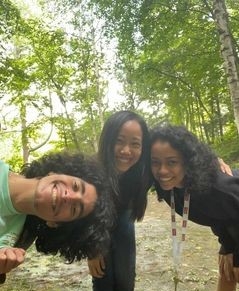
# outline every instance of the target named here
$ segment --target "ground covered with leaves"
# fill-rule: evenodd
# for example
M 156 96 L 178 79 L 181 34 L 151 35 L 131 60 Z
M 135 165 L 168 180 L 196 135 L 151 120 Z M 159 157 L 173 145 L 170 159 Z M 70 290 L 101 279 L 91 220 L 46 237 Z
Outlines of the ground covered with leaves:
M 137 246 L 137 273 L 135 291 L 174 291 L 172 260 L 171 251 L 170 220 L 170 210 L 168 206 L 165 202 L 158 202 L 155 196 L 150 193 L 149 201 L 144 221 L 136 224 Z M 6 283 L 0 287 L 2 291 L 47 291 L 73 291 L 80 290 L 91 291 L 91 278 L 89 274 L 86 262 L 74 263 L 69 265 L 64 263 L 60 258 L 56 257 L 40 255 L 32 248 L 28 253 L 25 263 L 9 274 L 8 274 Z M 179 274 L 181 281 L 178 285 L 177 291 L 215 291 L 218 273 L 217 264 L 217 257 L 218 247 L 217 238 L 211 233 L 210 229 L 189 222 L 187 230 L 186 242 Z M 181 225 L 181 218 L 177 217 L 178 225 Z

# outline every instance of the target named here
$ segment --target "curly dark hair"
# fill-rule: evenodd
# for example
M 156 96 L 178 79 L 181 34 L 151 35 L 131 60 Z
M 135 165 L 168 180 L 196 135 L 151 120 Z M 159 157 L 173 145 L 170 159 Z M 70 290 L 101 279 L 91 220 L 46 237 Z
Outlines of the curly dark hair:
M 24 165 L 21 172 L 26 178 L 40 177 L 44 177 L 50 172 L 78 177 L 95 186 L 98 197 L 93 211 L 86 217 L 73 221 L 60 223 L 59 228 L 51 228 L 46 225 L 46 222 L 38 217 L 30 215 L 27 216 L 23 231 L 16 245 L 17 246 L 26 248 L 30 246 L 34 240 L 37 251 L 47 254 L 59 254 L 65 257 L 70 262 L 84 258 L 92 258 L 107 251 L 110 241 L 110 234 L 114 221 L 114 208 L 112 199 L 110 195 L 109 186 L 104 172 L 95 158 L 83 156 L 81 153 L 70 153 L 65 151 L 58 153 L 50 153 L 45 155 L 29 164 Z
M 202 193 L 210 190 L 211 187 L 215 180 L 217 173 L 219 169 L 219 165 L 218 160 L 216 155 L 208 145 L 200 141 L 194 134 L 187 130 L 186 126 L 180 126 L 168 124 L 161 124 L 154 126 L 150 131 L 151 146 L 159 140 L 161 141 L 168 142 L 173 148 L 181 153 L 183 158 L 185 170 L 185 174 L 184 183 L 185 187 L 192 192 Z

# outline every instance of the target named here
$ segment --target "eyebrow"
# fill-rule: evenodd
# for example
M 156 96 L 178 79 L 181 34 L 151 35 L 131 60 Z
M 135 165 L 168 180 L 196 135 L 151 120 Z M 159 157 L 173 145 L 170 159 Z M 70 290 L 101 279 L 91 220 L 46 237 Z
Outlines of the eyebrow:
M 167 161 L 173 159 L 179 160 L 181 158 L 174 156 L 168 156 L 170 157 L 166 157 L 165 160 Z M 155 156 L 151 156 L 151 160 L 161 160 L 161 158 L 156 156 L 154 157 Z
M 84 196 L 86 190 L 85 183 L 81 178 L 81 191 Z
M 131 140 L 142 140 L 142 137 L 137 135 L 129 138 L 133 139 Z M 124 138 L 124 139 L 128 137 L 123 134 L 119 134 L 118 137 L 119 138 Z
M 84 213 L 84 204 L 80 199 L 79 203 L 80 207 L 80 212 L 78 216 L 78 218 L 81 218 Z M 86 190 L 85 183 L 83 180 L 80 180 L 81 190 L 82 195 L 84 195 Z
M 143 140 L 140 138 L 136 138 L 132 139 L 132 142 L 139 142 L 137 143 L 143 144 Z
M 80 208 L 80 212 L 78 216 L 78 218 L 81 218 L 84 212 L 84 203 L 81 201 L 79 201 Z

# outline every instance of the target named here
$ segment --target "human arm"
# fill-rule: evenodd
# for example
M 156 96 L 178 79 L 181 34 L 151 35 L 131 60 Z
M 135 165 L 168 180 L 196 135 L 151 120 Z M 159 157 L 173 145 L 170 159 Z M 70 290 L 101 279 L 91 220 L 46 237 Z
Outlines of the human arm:
M 89 272 L 93 277 L 100 278 L 104 276 L 105 263 L 104 260 L 103 255 L 102 257 L 101 255 L 97 257 L 92 259 L 88 259 L 88 264 Z
M 0 248 L 0 274 L 7 273 L 11 271 L 11 270 L 15 268 L 23 262 L 25 258 L 25 250 L 18 248 L 10 247 Z
M 1 248 L 0 251 L 0 284 L 2 284 L 5 282 L 6 278 L 6 273 L 10 272 L 11 270 L 15 268 L 23 262 L 25 258 L 25 250 L 18 248 L 9 247 L 7 248 Z
M 239 282 L 239 267 L 234 267 L 233 264 L 233 254 L 231 253 L 229 254 L 223 255 L 219 255 L 219 272 L 221 276 L 225 276 L 228 281 L 235 281 Z
M 225 163 L 223 159 L 222 158 L 218 158 L 218 160 L 220 167 L 221 171 L 224 173 L 232 176 L 232 174 L 233 176 L 232 171 L 229 165 Z
M 219 237 L 218 241 L 222 244 L 221 245 L 219 252 L 219 272 L 221 276 L 221 277 L 225 277 L 227 281 L 231 282 L 235 281 L 239 282 L 239 247 L 238 249 L 239 241 L 239 233 L 236 224 L 235 226 L 231 226 L 217 227 L 212 228 L 213 232 Z

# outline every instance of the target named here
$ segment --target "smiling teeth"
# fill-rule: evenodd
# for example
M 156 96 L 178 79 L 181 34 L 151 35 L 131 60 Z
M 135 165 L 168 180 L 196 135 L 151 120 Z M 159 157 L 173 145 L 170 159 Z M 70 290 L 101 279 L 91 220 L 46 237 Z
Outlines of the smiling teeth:
M 119 158 L 118 160 L 122 163 L 129 163 L 129 159 L 123 158 Z
M 52 201 L 53 211 L 56 207 L 56 205 L 57 191 L 55 187 L 53 188 L 52 197 Z
M 160 178 L 160 181 L 165 182 L 167 182 L 171 180 L 171 178 Z

